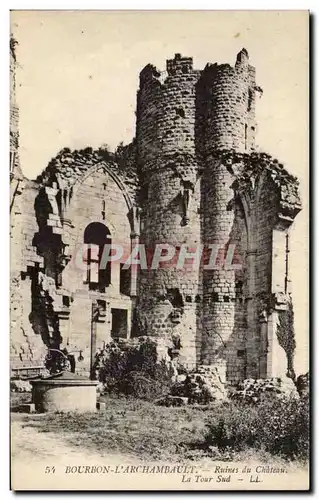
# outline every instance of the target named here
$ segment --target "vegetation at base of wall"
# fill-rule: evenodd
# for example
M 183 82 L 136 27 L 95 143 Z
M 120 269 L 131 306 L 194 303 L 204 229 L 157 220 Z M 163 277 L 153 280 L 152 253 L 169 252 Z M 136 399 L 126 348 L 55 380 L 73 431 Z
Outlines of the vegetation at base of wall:
M 266 401 L 254 407 L 250 407 L 248 411 L 243 411 L 243 405 L 230 405 L 224 413 L 218 417 L 214 416 L 207 425 L 208 431 L 205 437 L 205 443 L 207 447 L 216 447 L 221 451 L 230 449 L 235 452 L 241 451 L 247 448 L 252 448 L 268 452 L 273 455 L 278 455 L 290 459 L 298 458 L 307 460 L 309 453 L 309 399 L 284 398 Z
M 103 350 L 96 355 L 94 370 L 96 377 L 104 386 L 105 392 L 128 395 L 151 401 L 170 392 L 170 388 L 172 384 L 172 371 L 168 365 L 163 361 L 158 362 L 157 358 L 156 347 L 153 342 L 145 340 L 145 342 L 122 349 L 115 343 L 108 344 Z

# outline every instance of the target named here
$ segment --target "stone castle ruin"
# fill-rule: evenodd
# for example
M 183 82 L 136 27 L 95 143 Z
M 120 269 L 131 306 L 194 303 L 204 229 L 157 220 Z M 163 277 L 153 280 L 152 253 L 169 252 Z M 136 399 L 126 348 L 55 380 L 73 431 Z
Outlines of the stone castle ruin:
M 289 229 L 301 208 L 297 181 L 276 159 L 255 149 L 256 122 L 255 117 L 256 102 L 262 93 L 255 80 L 255 71 L 244 48 L 238 53 L 234 67 L 227 64 L 207 64 L 203 70 L 194 70 L 192 58 L 178 55 L 166 62 L 166 71 L 160 71 L 149 63 L 141 72 L 136 111 L 136 136 L 128 146 L 120 145 L 113 154 L 104 149 L 62 150 L 35 180 L 26 179 L 20 170 L 18 140 L 18 110 L 15 100 L 15 50 L 11 45 L 11 120 L 10 143 L 11 211 L 11 368 L 14 373 L 29 373 L 41 366 L 48 348 L 65 348 L 76 357 L 76 370 L 89 374 L 97 351 L 112 340 L 150 336 L 157 342 L 158 350 L 164 357 L 173 354 L 179 365 L 192 368 L 217 370 L 222 380 L 234 382 L 249 378 L 268 378 L 293 374 L 294 345 L 289 272 Z M 178 269 L 173 266 L 161 266 L 155 269 L 140 269 L 124 266 L 126 256 L 100 270 L 101 248 L 111 242 L 119 242 L 128 250 L 141 242 L 151 249 L 157 244 L 172 245 L 178 250 L 183 245 L 218 244 L 222 248 L 235 247 L 239 266 L 225 266 L 221 256 L 215 269 L 204 269 L 204 265 Z M 84 261 L 76 265 L 78 248 L 86 248 Z

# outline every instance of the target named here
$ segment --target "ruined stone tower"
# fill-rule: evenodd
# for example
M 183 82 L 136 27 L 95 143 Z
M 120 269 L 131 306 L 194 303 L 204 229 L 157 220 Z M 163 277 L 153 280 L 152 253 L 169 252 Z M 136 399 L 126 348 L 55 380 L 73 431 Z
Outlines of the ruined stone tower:
M 179 250 L 183 244 L 195 247 L 199 245 L 201 240 L 201 228 L 199 208 L 200 198 L 199 167 L 195 144 L 195 91 L 200 72 L 193 70 L 192 58 L 183 58 L 177 53 L 175 59 L 167 61 L 167 72 L 160 73 L 151 65 L 146 66 L 140 74 L 140 86 L 137 103 L 137 139 L 138 163 L 141 173 L 141 240 L 151 252 L 156 244 L 170 244 Z M 180 355 L 181 361 L 194 366 L 199 359 L 200 341 L 197 335 L 198 325 L 197 302 L 201 295 L 201 285 L 197 270 L 185 269 L 176 269 L 177 261 L 175 268 L 171 265 L 152 270 L 141 271 L 139 286 L 139 302 L 138 313 L 145 331 L 149 335 L 175 340 L 177 344 L 183 339 Z
M 203 163 L 202 190 L 203 233 L 204 241 L 220 245 L 221 259 L 229 245 L 234 245 L 238 270 L 230 269 L 221 260 L 215 270 L 206 270 L 203 274 L 203 300 L 202 363 L 207 364 L 218 364 L 221 370 L 227 368 L 227 378 L 234 379 L 245 376 L 247 356 L 245 341 L 245 334 L 247 330 L 242 304 L 243 268 L 246 264 L 243 245 L 246 231 L 240 206 L 234 203 L 234 193 L 232 187 L 234 177 L 230 167 L 232 153 L 249 153 L 255 149 L 255 105 L 256 93 L 255 70 L 249 64 L 248 53 L 244 48 L 237 56 L 235 67 L 227 65 L 207 65 L 202 74 L 198 88 L 199 92 L 198 141 Z M 226 152 L 226 157 L 219 153 Z
M 19 371 L 41 365 L 47 348 L 65 346 L 78 357 L 77 370 L 89 373 L 97 350 L 112 340 L 119 342 L 132 337 L 148 336 L 156 339 L 159 354 L 175 359 L 180 366 L 191 368 L 205 365 L 207 370 L 218 371 L 221 379 L 233 382 L 249 377 L 282 376 L 293 372 L 294 338 L 288 337 L 283 325 L 291 303 L 289 287 L 289 228 L 301 207 L 297 180 L 275 159 L 255 149 L 255 102 L 262 90 L 256 85 L 254 68 L 250 65 L 247 50 L 241 49 L 233 66 L 226 64 L 208 64 L 203 70 L 193 69 L 193 58 L 177 55 L 167 61 L 166 71 L 161 72 L 149 63 L 141 72 L 137 101 L 136 138 L 129 145 L 119 147 L 114 154 L 102 149 L 73 151 L 64 148 L 35 181 L 18 182 L 17 174 L 11 179 L 20 186 L 12 195 L 11 236 L 16 244 L 11 268 L 13 313 L 11 317 L 12 369 Z M 144 248 L 148 268 L 127 267 L 127 252 L 105 270 L 101 270 L 101 250 L 108 242 L 117 242 L 127 249 Z M 79 251 L 85 247 L 85 257 L 79 265 Z M 154 258 L 163 261 L 153 266 Z M 210 264 L 215 251 L 214 266 Z
M 161 72 L 149 64 L 141 72 L 137 108 L 137 160 L 141 175 L 141 240 L 150 249 L 157 243 L 168 243 L 180 250 L 184 244 L 194 251 L 201 245 L 219 245 L 216 269 L 205 269 L 205 264 L 193 269 L 191 264 L 180 269 L 169 266 L 141 273 L 138 312 L 147 334 L 174 342 L 178 339 L 180 361 L 188 366 L 204 364 L 218 369 L 222 377 L 231 380 L 267 375 L 265 355 L 268 349 L 259 332 L 258 316 L 265 296 L 271 301 L 272 260 L 274 256 L 271 233 L 277 224 L 278 192 L 270 207 L 256 207 L 253 190 L 257 189 L 260 196 L 266 173 L 261 174 L 265 158 L 261 161 L 253 153 L 255 149 L 255 98 L 262 92 L 255 82 L 255 69 L 250 65 L 248 52 L 244 49 L 238 54 L 234 68 L 227 64 L 208 64 L 203 71 L 193 70 L 193 59 L 176 54 L 174 60 L 168 60 L 166 72 Z M 249 193 L 240 193 L 242 178 L 250 181 Z M 267 218 L 266 227 L 257 226 L 257 219 L 262 223 L 265 209 Z M 273 197 L 271 185 L 267 184 L 263 189 L 269 192 L 263 196 Z M 235 260 L 228 262 L 225 256 L 233 254 Z M 279 287 L 288 301 L 287 289 Z M 297 196 L 294 214 L 298 212 L 299 201 Z M 286 231 L 290 223 L 286 222 L 282 231 Z

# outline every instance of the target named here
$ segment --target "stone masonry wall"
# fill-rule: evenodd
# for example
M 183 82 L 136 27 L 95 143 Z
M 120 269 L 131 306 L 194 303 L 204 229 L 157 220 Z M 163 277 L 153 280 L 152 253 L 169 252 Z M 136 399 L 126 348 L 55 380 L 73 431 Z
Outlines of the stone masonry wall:
M 129 296 L 120 294 L 120 263 L 125 262 L 131 251 L 131 198 L 121 178 L 122 165 L 118 168 L 112 161 L 103 159 L 102 154 L 88 149 L 81 153 L 64 150 L 50 165 L 47 170 L 38 180 L 46 186 L 37 199 L 37 215 L 39 223 L 38 243 L 44 262 L 43 269 L 46 281 L 51 284 L 50 296 L 53 303 L 53 318 L 56 318 L 59 335 L 58 347 L 65 347 L 77 357 L 77 371 L 89 372 L 96 350 L 111 339 L 111 306 L 127 311 L 129 321 L 131 317 L 131 300 Z M 124 251 L 121 259 L 111 264 L 111 283 L 102 290 L 90 290 L 87 278 L 87 268 L 84 259 L 87 249 L 84 243 L 84 232 L 91 223 L 99 224 L 100 231 L 104 226 L 113 244 L 119 245 Z M 133 183 L 129 189 L 132 193 Z
M 78 268 L 75 261 L 77 254 L 83 249 L 85 228 L 92 222 L 99 222 L 108 228 L 112 241 L 117 244 L 121 244 L 126 251 L 122 258 L 122 262 L 127 258 L 131 248 L 131 243 L 130 234 L 131 230 L 128 215 L 129 210 L 122 192 L 112 178 L 107 174 L 102 166 L 90 174 L 78 185 L 77 189 L 74 188 L 72 199 L 69 206 L 65 212 L 65 219 L 72 222 L 69 227 L 66 223 L 64 229 L 63 240 L 69 247 L 69 253 L 73 258 L 63 272 L 62 279 L 63 286 L 73 292 L 83 287 L 83 270 Z
M 204 238 L 206 243 L 219 245 L 216 269 L 203 271 L 203 326 L 202 349 L 202 363 L 210 365 L 221 365 L 223 360 L 225 365 L 227 380 L 234 380 L 244 378 L 246 357 L 246 306 L 245 302 L 246 292 L 245 286 L 246 272 L 247 233 L 244 214 L 240 205 L 234 202 L 234 194 L 232 188 L 233 177 L 228 171 L 225 165 L 218 161 L 212 159 L 212 163 L 215 167 L 204 172 L 203 179 L 204 190 L 202 196 L 204 207 Z M 229 263 L 225 261 L 228 252 L 232 257 Z
M 17 42 L 11 34 L 10 41 L 10 166 L 10 343 L 11 369 L 38 364 L 44 352 L 42 339 L 34 333 L 30 319 L 32 308 L 32 280 L 36 267 L 41 265 L 42 259 L 37 253 L 33 240 L 37 227 L 37 223 L 34 212 L 34 202 L 38 192 L 38 186 L 33 182 L 26 179 L 22 173 L 19 160 L 19 111 L 16 99 L 16 48 Z
M 285 364 L 287 369 L 288 356 L 290 368 L 292 366 L 291 353 L 284 354 L 276 338 L 276 311 L 284 311 L 289 300 L 289 262 L 287 250 L 287 233 L 296 215 L 301 209 L 297 180 L 287 172 L 277 160 L 264 153 L 251 153 L 250 155 L 244 154 L 233 154 L 228 167 L 235 178 L 233 185 L 235 196 L 243 205 L 247 227 L 247 242 L 245 288 L 244 292 L 246 307 L 246 377 L 255 378 L 279 375 L 277 360 L 287 357 L 286 362 L 278 364 Z M 292 330 L 289 335 L 293 335 Z
M 96 316 L 95 331 L 95 349 L 111 339 L 111 307 L 126 310 L 129 324 L 127 334 L 129 334 L 131 318 L 131 298 L 120 293 L 120 262 L 112 266 L 112 283 L 104 293 L 88 291 L 88 284 L 84 283 L 83 256 L 83 237 L 86 226 L 92 222 L 100 222 L 108 226 L 113 242 L 123 246 L 124 252 L 121 263 L 127 259 L 131 249 L 131 209 L 130 195 L 134 194 L 134 172 L 125 173 L 125 157 L 118 168 L 120 177 L 116 177 L 116 166 L 112 161 L 104 162 L 105 151 L 99 152 L 92 163 L 93 151 L 89 150 L 84 154 L 88 164 L 83 163 L 83 156 L 70 154 L 66 151 L 54 161 L 36 182 L 21 179 L 19 188 L 14 194 L 11 215 L 11 334 L 12 368 L 43 364 L 47 346 L 56 347 L 67 347 L 68 351 L 73 351 L 81 361 L 79 369 L 88 372 L 92 354 L 92 322 L 93 310 L 102 307 L 103 311 Z M 129 179 L 127 190 L 121 178 Z M 132 147 L 129 152 L 130 162 L 132 155 Z M 129 282 L 126 294 L 131 290 Z M 75 163 L 80 162 L 80 169 Z M 121 150 L 117 155 L 123 155 Z
M 221 245 L 225 256 L 229 244 L 235 245 L 234 264 L 245 266 L 246 249 L 242 242 L 245 237 L 245 224 L 239 222 L 245 217 L 239 217 L 239 207 L 235 204 L 233 188 L 234 175 L 229 166 L 229 161 L 218 151 L 239 152 L 250 151 L 254 144 L 254 135 L 251 133 L 248 141 L 248 123 L 254 122 L 252 99 L 255 93 L 252 78 L 254 74 L 253 68 L 248 65 L 248 53 L 244 49 L 238 54 L 235 67 L 227 65 L 209 65 L 205 68 L 198 86 L 199 94 L 198 99 L 198 148 L 203 158 L 204 166 L 202 189 L 202 196 L 204 219 L 204 241 Z M 219 366 L 225 365 L 227 379 L 231 381 L 245 376 L 246 351 L 245 346 L 245 317 L 246 311 L 243 294 L 244 273 L 226 268 L 220 258 L 217 269 L 204 271 L 203 284 L 203 330 L 202 363 Z
M 254 151 L 256 130 L 255 115 L 256 96 L 262 91 L 255 83 L 255 69 L 250 65 L 247 51 L 243 49 L 237 56 L 235 66 L 210 64 L 201 72 L 193 70 L 191 58 L 185 58 L 177 54 L 173 60 L 167 61 L 167 72 L 160 72 L 150 64 L 141 71 L 137 105 L 137 147 L 141 184 L 141 240 L 151 247 L 157 242 L 175 244 L 178 248 L 181 242 L 200 242 L 205 245 L 216 243 L 222 246 L 225 254 L 229 244 L 235 245 L 235 258 L 242 266 L 241 270 L 227 269 L 219 263 L 218 269 L 199 271 L 192 275 L 167 268 L 140 274 L 140 327 L 143 333 L 171 337 L 180 329 L 185 340 L 189 328 L 180 319 L 184 315 L 185 291 L 190 302 L 195 299 L 198 305 L 193 315 L 190 338 L 196 339 L 196 363 L 224 365 L 225 376 L 232 381 L 246 376 L 247 357 L 258 364 L 258 348 L 250 346 L 251 338 L 245 334 L 248 328 L 247 317 L 253 315 L 256 330 L 256 304 L 252 298 L 253 274 L 254 263 L 249 256 L 246 214 L 234 194 L 233 184 L 236 178 L 226 157 L 228 153 L 237 152 L 249 154 Z M 183 224 L 183 191 L 180 187 L 180 180 L 191 185 L 192 202 L 189 207 L 188 224 Z M 172 304 L 169 294 L 179 294 L 179 306 Z M 169 328 L 172 315 L 178 317 L 175 327 Z M 269 261 L 269 247 L 265 250 Z M 257 333 L 255 329 L 253 344 Z
M 174 60 L 167 60 L 167 73 L 160 73 L 151 65 L 146 66 L 140 75 L 140 85 L 137 104 L 137 148 L 141 182 L 141 202 L 142 208 L 140 241 L 145 242 L 151 254 L 156 243 L 167 243 L 176 247 L 178 253 L 182 244 L 198 244 L 200 240 L 200 217 L 199 213 L 200 191 L 198 180 L 198 165 L 195 152 L 195 86 L 200 73 L 192 68 L 192 59 L 176 54 Z M 150 271 L 141 271 L 140 277 L 138 314 L 141 333 L 145 329 L 149 335 L 166 337 L 180 343 L 180 361 L 189 366 L 195 366 L 200 352 L 200 340 L 198 336 L 198 303 L 200 288 L 198 270 L 187 269 L 176 270 L 171 265 Z
M 72 298 L 69 321 L 66 327 L 67 341 L 70 350 L 77 351 L 81 350 L 84 360 L 81 366 L 87 368 L 90 361 L 91 337 L 92 303 L 97 300 L 105 301 L 107 312 L 104 323 L 100 325 L 100 341 L 109 342 L 111 335 L 111 324 L 110 305 L 115 298 L 120 296 L 119 283 L 119 262 L 112 265 L 112 274 L 113 279 L 111 285 L 102 293 L 89 290 L 88 284 L 85 284 L 85 270 L 79 268 L 77 262 L 81 261 L 80 253 L 83 249 L 84 235 L 85 228 L 92 222 L 98 222 L 107 226 L 111 234 L 112 241 L 124 247 L 126 251 L 122 258 L 122 262 L 127 258 L 131 247 L 130 234 L 131 230 L 128 218 L 128 208 L 122 193 L 120 189 L 112 179 L 101 167 L 85 179 L 75 192 L 69 207 L 65 214 L 66 218 L 72 222 L 72 227 L 68 229 L 68 235 L 65 239 L 70 246 L 71 260 L 62 273 L 62 285 Z
M 193 60 L 176 54 L 174 60 L 167 60 L 167 72 L 161 73 L 151 65 L 146 66 L 140 75 L 140 85 L 137 104 L 137 140 L 138 162 L 141 180 L 141 202 L 142 208 L 140 241 L 145 242 L 151 253 L 156 243 L 167 243 L 176 247 L 176 256 L 182 244 L 198 244 L 200 240 L 200 217 L 199 213 L 200 191 L 198 180 L 198 166 L 195 153 L 195 86 L 200 73 L 193 69 Z M 198 336 L 198 299 L 200 292 L 198 270 L 186 269 L 177 270 L 166 266 L 149 272 L 141 271 L 139 289 L 139 304 L 138 309 L 141 334 L 145 328 L 149 334 L 155 336 L 159 335 L 180 342 L 180 362 L 189 366 L 195 366 L 200 350 L 200 340 Z
M 265 176 L 263 181 L 260 183 L 258 199 L 256 201 L 256 247 L 257 251 L 256 258 L 256 295 L 261 301 L 271 293 L 272 271 L 272 237 L 273 229 L 276 223 L 277 217 L 278 193 L 271 184 L 270 180 Z
M 198 129 L 198 147 L 204 157 L 217 150 L 223 150 L 250 151 L 254 149 L 255 135 L 255 101 L 256 97 L 255 70 L 249 63 L 247 51 L 243 49 L 237 56 L 235 67 L 225 64 L 208 64 L 205 68 L 198 83 L 197 103 Z
M 22 180 L 20 184 L 21 188 L 16 192 L 10 215 L 10 266 L 11 290 L 10 313 L 11 343 L 11 368 L 34 365 L 38 365 L 44 354 L 44 346 L 41 337 L 35 334 L 30 320 L 32 309 L 32 280 L 37 266 L 41 265 L 42 259 L 37 253 L 32 241 L 38 228 L 34 212 L 35 199 L 38 193 L 38 186 L 32 181 Z
M 268 338 L 265 339 L 262 333 L 262 322 L 263 318 L 261 314 L 264 310 L 269 311 L 271 307 L 272 298 L 272 282 L 277 278 L 273 276 L 272 262 L 273 260 L 273 232 L 278 218 L 277 209 L 279 202 L 279 191 L 273 185 L 269 176 L 266 175 L 261 178 L 258 188 L 258 193 L 256 201 L 256 261 L 255 280 L 256 316 L 255 335 L 251 342 L 247 347 L 251 351 L 254 362 L 250 364 L 251 373 L 260 376 L 266 376 L 266 365 L 267 353 L 271 346 Z M 277 251 L 285 252 L 285 246 L 284 246 Z M 284 269 L 282 277 L 284 282 Z

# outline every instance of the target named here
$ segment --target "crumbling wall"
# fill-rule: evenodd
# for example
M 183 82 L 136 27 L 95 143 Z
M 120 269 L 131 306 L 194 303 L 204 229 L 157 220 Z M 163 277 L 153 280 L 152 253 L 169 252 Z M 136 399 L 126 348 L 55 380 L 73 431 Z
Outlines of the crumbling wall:
M 131 147 L 118 168 L 105 150 L 94 151 L 89 148 L 83 153 L 64 150 L 54 159 L 35 182 L 23 183 L 22 189 L 15 193 L 11 221 L 12 257 L 12 338 L 13 366 L 18 366 L 42 363 L 47 346 L 58 347 L 62 344 L 70 350 L 75 348 L 80 358 L 85 354 L 90 364 L 92 308 L 92 303 L 97 301 L 96 293 L 89 294 L 88 285 L 84 283 L 83 258 L 83 238 L 85 227 L 92 222 L 100 221 L 108 226 L 114 241 L 125 248 L 122 260 L 127 258 L 131 250 L 131 213 L 135 196 L 136 186 L 134 179 L 134 147 Z M 108 294 L 120 297 L 119 282 L 120 278 L 118 262 L 118 272 L 114 272 L 114 289 L 108 290 Z M 110 312 L 107 320 L 99 321 L 105 325 L 105 341 L 110 338 Z M 124 296 L 125 308 L 130 299 Z M 129 178 L 129 188 L 123 183 Z M 43 289 L 42 283 L 51 284 Z M 123 152 L 117 152 L 118 157 L 123 156 Z M 131 168 L 127 168 L 128 163 L 128 155 Z M 75 300 L 77 293 L 81 298 Z
M 288 173 L 277 160 L 264 153 L 253 153 L 249 155 L 233 154 L 231 170 L 235 179 L 233 184 L 234 192 L 244 202 L 247 224 L 249 229 L 248 238 L 247 267 L 247 338 L 246 343 L 247 359 L 246 376 L 252 378 L 277 377 L 287 373 L 288 352 L 283 351 L 276 332 L 279 313 L 286 310 L 289 300 L 289 251 L 287 247 L 287 239 L 290 227 L 295 217 L 301 209 L 297 179 Z
M 10 41 L 10 166 L 10 341 L 11 369 L 24 366 L 36 365 L 43 354 L 43 347 L 42 340 L 39 336 L 35 335 L 30 322 L 30 316 L 32 312 L 32 281 L 37 267 L 41 265 L 42 259 L 37 253 L 33 239 L 37 226 L 34 210 L 34 202 L 38 192 L 37 184 L 25 178 L 21 171 L 19 157 L 19 111 L 16 99 L 16 68 L 17 64 L 16 53 L 17 42 L 11 34 Z
M 124 253 L 121 259 L 122 264 L 127 259 L 131 250 L 131 227 L 129 221 L 129 210 L 122 192 L 120 188 L 101 166 L 86 177 L 74 192 L 73 198 L 68 209 L 65 214 L 66 218 L 71 221 L 72 227 L 68 229 L 68 236 L 65 240 L 69 246 L 70 261 L 62 273 L 62 287 L 67 290 L 73 300 L 70 306 L 70 315 L 68 329 L 65 333 L 70 350 L 81 350 L 87 363 L 90 357 L 92 309 L 92 302 L 98 299 L 105 300 L 107 308 L 112 298 L 120 296 L 120 262 L 112 263 L 112 281 L 110 287 L 106 289 L 105 294 L 90 291 L 86 279 L 86 273 L 83 267 L 83 256 L 84 230 L 91 222 L 98 222 L 104 225 L 109 229 L 112 242 L 124 248 Z M 109 311 L 103 326 L 105 343 L 110 339 L 111 316 Z
M 37 229 L 37 224 L 34 211 L 35 199 L 38 193 L 38 186 L 33 182 L 25 179 L 20 181 L 19 188 L 15 193 L 10 214 L 10 291 L 11 295 L 10 308 L 10 328 L 11 350 L 11 369 L 24 366 L 37 365 L 43 357 L 44 350 L 41 337 L 35 334 L 30 319 L 33 307 L 32 302 L 32 281 L 35 275 L 37 267 L 41 266 L 42 262 L 41 256 L 37 254 L 33 239 Z

